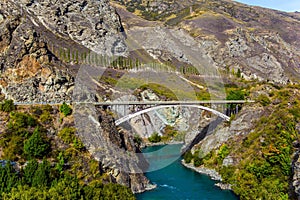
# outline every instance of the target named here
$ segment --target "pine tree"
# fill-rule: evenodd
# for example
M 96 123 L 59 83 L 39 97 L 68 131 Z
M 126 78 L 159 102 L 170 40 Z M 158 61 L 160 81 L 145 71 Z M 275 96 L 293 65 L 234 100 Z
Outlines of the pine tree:
M 36 171 L 38 168 L 38 162 L 34 159 L 32 160 L 30 160 L 27 164 L 24 170 L 23 176 L 24 178 L 23 177 L 24 182 L 30 186 L 32 185 L 33 179 L 34 176 Z
M 25 141 L 24 146 L 24 151 L 26 155 L 30 158 L 41 158 L 46 155 L 49 152 L 50 148 L 50 144 L 42 137 L 39 126 L 34 131 L 32 135 L 29 139 Z
M 39 188 L 48 186 L 50 183 L 50 163 L 46 160 L 42 160 L 44 161 L 40 164 L 39 164 L 37 169 L 32 180 L 32 185 L 33 187 L 37 187 Z

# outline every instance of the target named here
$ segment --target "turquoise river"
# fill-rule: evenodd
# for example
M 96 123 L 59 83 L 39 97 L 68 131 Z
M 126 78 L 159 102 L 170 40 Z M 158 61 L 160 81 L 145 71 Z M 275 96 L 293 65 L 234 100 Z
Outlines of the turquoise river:
M 180 149 L 182 145 L 166 145 L 164 146 L 154 146 L 145 148 L 143 151 L 144 154 L 150 164 L 150 166 L 146 175 L 151 182 L 157 185 L 156 189 L 139 194 L 136 195 L 138 200 L 208 200 L 234 200 L 239 199 L 230 191 L 222 190 L 215 186 L 214 185 L 216 182 L 210 179 L 208 176 L 200 174 L 184 167 L 180 162 L 181 159 L 179 155 Z

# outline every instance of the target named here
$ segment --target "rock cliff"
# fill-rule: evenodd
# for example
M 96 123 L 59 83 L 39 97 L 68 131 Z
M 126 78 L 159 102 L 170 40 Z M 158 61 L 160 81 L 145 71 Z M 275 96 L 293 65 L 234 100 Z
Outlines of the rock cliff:
M 100 162 L 102 170 L 110 174 L 110 181 L 125 185 L 131 188 L 134 193 L 142 192 L 152 187 L 152 186 L 143 174 L 149 164 L 144 159 L 142 154 L 136 146 L 133 140 L 133 135 L 121 129 L 116 128 L 113 117 L 104 110 L 102 109 L 97 109 L 92 105 L 86 104 L 88 105 L 80 105 L 76 106 L 75 117 L 76 128 L 77 128 L 79 134 L 87 148 L 95 158 Z

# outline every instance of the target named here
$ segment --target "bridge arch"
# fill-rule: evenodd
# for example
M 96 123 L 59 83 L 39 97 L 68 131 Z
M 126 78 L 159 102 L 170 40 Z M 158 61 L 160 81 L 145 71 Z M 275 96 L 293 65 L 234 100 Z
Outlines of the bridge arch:
M 148 112 L 153 111 L 164 108 L 175 107 L 179 107 L 177 106 L 184 107 L 192 107 L 207 111 L 212 113 L 218 116 L 227 121 L 231 120 L 230 119 L 230 117 L 218 111 L 211 108 L 199 105 L 186 105 L 182 104 L 184 105 L 160 105 L 152 107 L 142 110 L 139 111 L 125 116 L 120 118 L 121 119 L 116 120 L 115 123 L 117 125 L 119 125 L 135 117 Z

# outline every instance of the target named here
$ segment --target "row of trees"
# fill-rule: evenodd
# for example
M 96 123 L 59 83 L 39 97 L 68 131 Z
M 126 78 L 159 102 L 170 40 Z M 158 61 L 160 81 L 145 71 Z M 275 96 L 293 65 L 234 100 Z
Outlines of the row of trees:
M 177 69 L 169 61 L 163 64 L 159 62 L 154 62 L 147 64 L 143 64 L 140 60 L 136 58 L 137 59 L 128 58 L 120 56 L 106 56 L 102 55 L 92 52 L 80 52 L 77 50 L 59 48 L 59 52 L 56 52 L 53 46 L 53 49 L 60 58 L 66 62 L 70 63 L 71 62 L 81 64 L 87 64 L 106 67 L 110 67 L 118 69 L 140 69 L 144 67 L 151 68 L 155 70 L 166 71 L 173 71 L 173 72 L 177 71 L 183 74 L 194 75 L 204 74 L 206 73 L 204 68 L 199 69 L 193 66 L 182 66 Z
M 88 199 L 86 200 L 95 199 L 136 199 L 129 188 L 116 184 L 103 184 L 99 181 L 95 181 L 89 184 L 81 184 L 77 178 L 66 174 L 57 175 L 56 171 L 47 160 L 43 160 L 40 164 L 37 160 L 30 160 L 22 171 L 16 171 L 14 167 L 9 162 L 3 167 L 0 166 L 0 199 L 24 199 L 28 200 L 39 199 L 52 199 L 77 200 Z

